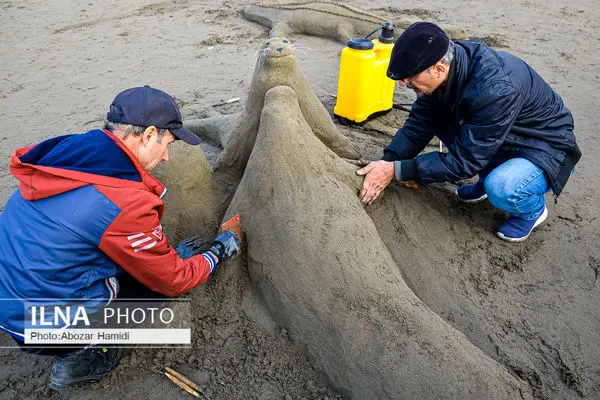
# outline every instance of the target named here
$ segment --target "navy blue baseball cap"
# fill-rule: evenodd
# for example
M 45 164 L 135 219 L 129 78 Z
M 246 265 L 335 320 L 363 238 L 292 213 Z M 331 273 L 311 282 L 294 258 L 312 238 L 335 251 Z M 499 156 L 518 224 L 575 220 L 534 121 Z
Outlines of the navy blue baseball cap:
M 147 85 L 143 87 L 137 87 L 128 89 L 118 94 L 113 101 L 107 114 L 107 120 L 114 122 L 135 125 L 144 127 L 153 126 L 162 129 L 167 129 L 178 139 L 180 139 L 189 144 L 196 145 L 200 143 L 202 139 L 189 130 L 183 127 L 182 118 L 179 108 L 173 98 L 164 92 Z

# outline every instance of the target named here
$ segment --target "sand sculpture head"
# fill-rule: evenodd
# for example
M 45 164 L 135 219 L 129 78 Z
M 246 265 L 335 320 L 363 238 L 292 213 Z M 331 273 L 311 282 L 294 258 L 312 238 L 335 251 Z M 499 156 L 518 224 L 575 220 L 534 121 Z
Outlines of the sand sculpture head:
M 274 37 L 267 40 L 259 51 L 254 73 L 250 86 L 244 112 L 235 126 L 226 146 L 216 162 L 215 171 L 219 174 L 216 178 L 227 186 L 238 182 L 242 175 L 254 144 L 259 125 L 266 92 L 270 89 L 277 86 L 288 86 L 296 93 L 302 112 L 313 133 L 328 147 L 341 157 L 356 159 L 361 156 L 357 146 L 339 132 L 335 126 L 328 112 L 313 91 L 306 77 L 298 65 L 293 50 L 299 46 L 294 46 L 286 37 Z
M 263 48 L 258 52 L 270 58 L 277 58 L 292 55 L 293 46 L 291 44 L 290 40 L 284 37 L 272 37 L 267 40 Z
M 270 68 L 292 68 L 291 65 L 296 63 L 295 51 L 298 45 L 292 44 L 290 40 L 284 37 L 273 37 L 266 40 L 262 48 L 257 51 L 257 56 L 255 64 L 255 74 L 258 69 Z

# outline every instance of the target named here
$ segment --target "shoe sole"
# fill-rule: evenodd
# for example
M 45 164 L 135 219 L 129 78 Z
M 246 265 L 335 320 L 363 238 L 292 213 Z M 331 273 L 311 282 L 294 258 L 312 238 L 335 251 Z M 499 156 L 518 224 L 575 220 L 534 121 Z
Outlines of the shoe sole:
M 481 197 L 474 199 L 465 199 L 460 197 L 458 193 L 458 189 L 455 189 L 455 193 L 457 197 L 461 202 L 468 203 L 477 203 L 486 200 L 488 197 L 487 193 L 483 194 Z
M 109 374 L 102 375 L 87 377 L 86 378 L 68 385 L 60 384 L 50 380 L 49 385 L 50 388 L 58 391 L 76 389 L 87 385 L 91 383 L 96 382 L 102 379 L 108 375 Z
M 531 234 L 535 228 L 545 221 L 548 215 L 548 213 L 547 208 L 545 208 L 543 213 L 542 214 L 538 219 L 534 225 L 529 233 L 525 236 L 521 238 L 511 238 L 504 235 L 500 232 L 496 232 L 498 237 L 505 241 L 509 242 L 514 243 L 520 242 L 526 240 Z

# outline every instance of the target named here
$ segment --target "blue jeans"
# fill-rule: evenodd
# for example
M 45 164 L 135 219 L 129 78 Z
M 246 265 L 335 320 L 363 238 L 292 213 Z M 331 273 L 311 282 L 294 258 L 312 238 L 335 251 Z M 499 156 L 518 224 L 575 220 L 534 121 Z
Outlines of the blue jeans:
M 522 158 L 512 158 L 493 168 L 488 167 L 479 173 L 479 184 L 483 181 L 488 198 L 492 205 L 513 215 L 528 220 L 536 219 L 543 213 L 546 203 L 545 194 L 551 190 L 543 170 L 529 160 Z

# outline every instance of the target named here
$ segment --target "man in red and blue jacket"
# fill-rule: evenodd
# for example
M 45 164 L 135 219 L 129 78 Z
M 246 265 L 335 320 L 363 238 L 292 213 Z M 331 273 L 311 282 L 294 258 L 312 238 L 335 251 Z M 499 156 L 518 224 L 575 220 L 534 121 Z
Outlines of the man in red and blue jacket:
M 218 237 L 208 251 L 201 254 L 186 242 L 176 249 L 170 246 L 161 225 L 166 188 L 148 172 L 160 163 L 168 161 L 168 145 L 178 138 L 194 146 L 202 140 L 182 125 L 179 108 L 170 96 L 159 90 L 146 86 L 126 90 L 117 96 L 110 107 L 105 130 L 93 130 L 83 134 L 61 136 L 14 151 L 10 161 L 10 171 L 21 183 L 8 201 L 0 215 L 0 298 L 16 300 L 3 302 L 3 309 L 0 315 L 0 329 L 10 334 L 24 349 L 29 350 L 24 344 L 24 300 L 33 298 L 111 300 L 120 295 L 119 281 L 135 280 L 152 291 L 168 296 L 178 296 L 205 282 L 215 269 L 217 263 L 235 256 L 239 247 L 239 238 L 228 230 Z M 59 354 L 54 363 L 50 380 L 51 387 L 58 389 L 74 387 L 101 378 L 117 366 L 122 350 L 89 348 Z M 43 351 L 34 351 L 39 354 L 49 354 Z

